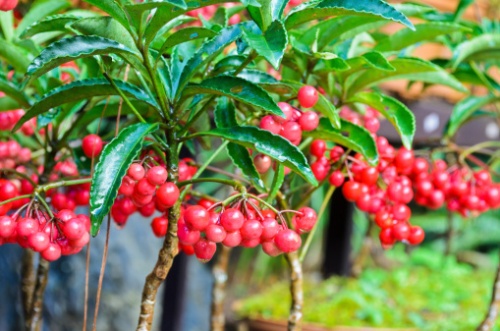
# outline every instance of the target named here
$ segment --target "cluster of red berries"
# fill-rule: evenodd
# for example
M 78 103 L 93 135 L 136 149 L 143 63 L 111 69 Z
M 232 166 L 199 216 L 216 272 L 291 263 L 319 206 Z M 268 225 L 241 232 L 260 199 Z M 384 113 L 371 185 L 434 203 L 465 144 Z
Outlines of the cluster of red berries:
M 23 148 L 17 141 L 13 140 L 9 140 L 7 141 L 0 141 L 0 168 L 5 169 L 14 169 L 18 166 L 26 163 L 31 160 L 31 150 L 27 148 Z
M 85 215 L 75 215 L 71 210 L 61 210 L 51 219 L 46 213 L 38 210 L 28 212 L 26 217 L 20 217 L 16 215 L 0 217 L 0 244 L 17 243 L 24 248 L 29 248 L 36 252 L 40 252 L 41 257 L 49 261 L 54 261 L 60 258 L 61 255 L 70 255 L 78 253 L 90 241 L 90 219 Z
M 15 125 L 21 118 L 25 114 L 25 110 L 19 109 L 17 110 L 13 110 L 4 112 L 0 112 L 0 131 L 11 131 Z M 37 121 L 36 117 L 31 119 L 22 125 L 20 130 L 24 135 L 28 136 L 32 136 L 36 129 L 37 125 Z
M 490 173 L 486 170 L 473 171 L 466 167 L 448 167 L 445 161 L 441 160 L 434 161 L 431 167 L 428 161 L 423 158 L 416 158 L 413 167 L 411 175 L 414 184 L 415 194 L 415 200 L 417 204 L 433 209 L 439 208 L 445 205 L 448 210 L 459 213 L 465 217 L 476 216 L 490 209 L 500 208 L 500 183 L 493 183 Z
M 309 111 L 303 112 L 296 108 L 285 102 L 279 102 L 278 105 L 284 114 L 285 118 L 274 115 L 268 115 L 263 117 L 260 121 L 259 127 L 262 129 L 283 137 L 295 145 L 299 145 L 302 139 L 302 135 L 303 131 L 311 131 L 317 128 L 319 123 L 319 117 L 317 113 L 313 111 Z M 313 86 L 303 86 L 298 92 L 297 100 L 302 108 L 310 108 L 315 106 L 318 100 L 318 92 Z M 272 165 L 272 161 L 270 156 L 259 154 L 254 157 L 254 163 L 259 173 L 266 173 Z
M 153 215 L 155 211 L 164 212 L 176 203 L 180 195 L 179 188 L 173 182 L 167 182 L 168 173 L 164 166 L 158 165 L 146 168 L 141 163 L 133 163 L 128 170 L 126 175 L 123 180 L 118 192 L 120 196 L 116 199 L 114 204 L 111 209 L 111 214 L 116 224 L 122 226 L 126 223 L 130 215 L 138 211 L 143 217 L 149 217 Z M 188 160 L 181 160 L 179 164 L 179 180 L 184 181 L 190 179 L 197 171 L 196 167 L 188 165 Z
M 365 127 L 375 138 L 380 157 L 380 161 L 377 167 L 370 166 L 359 153 L 352 157 L 347 155 L 342 147 L 336 146 L 328 150 L 326 142 L 322 140 L 314 140 L 310 147 L 310 153 L 317 158 L 312 164 L 311 168 L 317 179 L 321 181 L 327 178 L 332 186 L 342 187 L 342 191 L 347 200 L 354 202 L 359 209 L 372 215 L 376 224 L 381 228 L 380 241 L 386 247 L 390 247 L 397 241 L 405 241 L 414 245 L 424 241 L 424 232 L 420 227 L 409 225 L 411 211 L 407 204 L 413 199 L 412 181 L 407 176 L 412 169 L 414 157 L 413 152 L 402 148 L 397 150 L 383 137 L 377 137 L 376 133 L 380 126 L 376 110 L 368 109 L 363 116 L 345 108 L 341 112 L 341 116 L 354 123 Z M 342 169 L 348 174 L 349 180 L 344 183 L 346 175 Z
M 256 201 L 250 202 L 251 206 L 244 202 L 244 208 L 240 208 L 242 203 L 230 208 L 222 208 L 215 212 L 217 205 L 210 201 L 203 199 L 196 205 L 192 205 L 182 209 L 178 225 L 179 248 L 188 254 L 195 254 L 199 260 L 206 262 L 211 259 L 215 253 L 218 242 L 227 247 L 235 247 L 240 246 L 250 248 L 261 245 L 264 252 L 271 256 L 297 251 L 301 245 L 301 238 L 299 234 L 309 232 L 317 222 L 317 214 L 312 208 L 304 207 L 295 212 L 292 221 L 295 230 L 289 229 L 282 216 L 268 209 L 258 209 Z M 168 227 L 168 219 L 163 216 L 152 219 L 151 227 L 156 236 L 161 237 L 167 233 Z

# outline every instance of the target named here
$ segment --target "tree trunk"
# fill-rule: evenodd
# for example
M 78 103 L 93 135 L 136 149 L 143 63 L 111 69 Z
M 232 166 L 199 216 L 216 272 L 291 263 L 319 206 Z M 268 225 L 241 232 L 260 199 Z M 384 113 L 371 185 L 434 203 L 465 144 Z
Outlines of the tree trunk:
M 298 254 L 296 252 L 292 253 L 286 254 L 286 258 L 288 263 L 290 267 L 290 271 L 291 281 L 290 287 L 292 298 L 292 302 L 288 322 L 288 331 L 299 331 L 302 329 L 301 325 L 303 314 L 302 316 L 303 298 L 303 281 L 302 266 L 299 259 Z
M 226 288 L 228 276 L 227 274 L 228 264 L 231 249 L 223 245 L 220 254 L 219 254 L 217 263 L 213 267 L 212 271 L 214 278 L 214 282 L 212 294 L 211 319 L 211 331 L 224 331 L 225 323 L 224 305 L 226 294 Z

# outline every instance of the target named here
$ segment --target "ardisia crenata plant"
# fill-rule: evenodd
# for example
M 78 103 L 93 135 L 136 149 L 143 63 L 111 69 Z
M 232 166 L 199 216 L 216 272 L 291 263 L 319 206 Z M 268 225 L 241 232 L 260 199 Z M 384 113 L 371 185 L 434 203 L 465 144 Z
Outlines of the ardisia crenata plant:
M 206 263 L 222 248 L 222 265 L 226 264 L 229 247 L 259 247 L 270 256 L 284 255 L 290 266 L 292 301 L 288 330 L 299 330 L 302 316 L 302 263 L 334 190 L 341 187 L 344 196 L 371 217 L 380 230 L 380 243 L 387 249 L 399 241 L 416 246 L 424 240 L 424 231 L 411 223 L 410 200 L 433 209 L 444 206 L 467 217 L 500 206 L 500 188 L 492 179 L 489 166 L 473 154 L 484 148 L 498 146 L 497 141 L 464 150 L 452 143 L 455 131 L 470 118 L 485 115 L 484 105 L 498 102 L 498 84 L 488 74 L 490 45 L 500 45 L 498 30 L 485 34 L 484 27 L 460 20 L 460 10 L 452 17 L 417 4 L 390 5 L 381 0 L 325 0 L 312 2 L 248 0 L 239 3 L 220 0 L 120 1 L 87 1 L 96 11 L 74 9 L 64 0 L 37 1 L 25 16 L 1 13 L 0 142 L 0 244 L 19 244 L 24 248 L 22 297 L 27 330 L 40 330 L 42 303 L 50 262 L 88 247 L 107 218 L 106 243 L 111 220 L 121 228 L 135 212 L 151 220 L 152 235 L 165 238 L 155 266 L 145 280 L 137 330 L 151 330 L 158 288 L 166 278 L 177 254 L 184 252 Z M 448 126 L 446 146 L 458 159 L 453 165 L 425 151 L 417 158 L 411 146 L 415 132 L 415 116 L 402 102 L 381 92 L 380 83 L 400 79 L 446 86 L 467 94 L 462 82 L 489 87 L 491 96 L 470 96 L 458 105 Z M 452 61 L 431 61 L 410 57 L 414 44 L 438 40 L 455 51 Z M 396 147 L 377 134 L 382 117 L 390 121 L 401 136 L 402 147 Z M 319 211 L 308 207 L 314 191 L 326 188 L 326 196 Z M 225 324 L 219 305 L 212 320 L 213 330 L 222 330 Z M 234 166 L 224 170 L 210 165 L 218 157 L 228 157 Z M 403 29 L 387 37 L 379 28 L 396 21 Z M 199 147 L 213 151 L 202 163 L 197 157 Z M 217 194 L 202 191 L 203 183 L 218 184 Z M 15 2 L 0 0 L 0 10 L 11 10 Z M 89 206 L 89 216 L 74 213 L 77 206 Z M 34 252 L 41 256 L 35 278 Z M 408 17 L 418 18 L 421 23 L 413 25 Z

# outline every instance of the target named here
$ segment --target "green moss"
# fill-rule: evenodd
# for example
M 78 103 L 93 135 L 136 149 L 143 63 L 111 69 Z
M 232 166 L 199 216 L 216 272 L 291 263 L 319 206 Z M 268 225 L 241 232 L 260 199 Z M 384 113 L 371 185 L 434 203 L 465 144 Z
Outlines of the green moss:
M 427 331 L 467 331 L 474 330 L 484 316 L 490 297 L 490 293 L 495 270 L 473 270 L 470 266 L 458 263 L 452 259 L 447 259 L 428 250 L 420 249 L 413 252 L 410 259 L 406 258 L 404 265 L 391 271 L 376 269 L 367 269 L 359 279 L 332 278 L 321 283 L 305 282 L 305 299 L 304 318 L 306 322 L 330 327 L 342 325 L 351 326 L 398 327 L 415 327 Z M 262 317 L 267 319 L 286 320 L 290 303 L 287 283 L 278 283 L 267 289 L 264 293 L 247 298 L 240 303 L 237 311 L 241 316 Z M 402 260 L 401 252 L 394 252 L 392 257 Z M 500 330 L 499 322 L 495 330 Z

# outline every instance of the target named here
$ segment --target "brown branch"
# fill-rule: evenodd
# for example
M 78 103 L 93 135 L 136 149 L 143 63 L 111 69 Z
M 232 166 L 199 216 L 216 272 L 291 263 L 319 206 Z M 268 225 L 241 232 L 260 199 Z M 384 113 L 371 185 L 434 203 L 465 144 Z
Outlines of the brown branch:
M 35 284 L 34 256 L 34 251 L 27 249 L 25 249 L 23 253 L 21 269 L 21 275 L 22 279 L 21 284 L 21 293 L 23 309 L 24 316 L 26 320 L 28 320 L 32 303 L 33 296 Z
M 214 278 L 214 282 L 212 294 L 211 319 L 211 331 L 224 331 L 225 323 L 224 304 L 226 293 L 226 286 L 228 277 L 227 272 L 228 264 L 231 248 L 224 246 L 222 246 L 218 259 L 212 270 Z
M 87 246 L 86 254 L 85 275 L 84 297 L 84 313 L 83 320 L 82 331 L 86 331 L 87 329 L 88 313 L 88 306 L 89 288 L 90 266 L 90 240 Z
M 101 265 L 100 273 L 98 281 L 98 285 L 96 299 L 93 322 L 92 331 L 96 331 L 97 325 L 97 321 L 99 310 L 101 295 L 104 276 L 107 259 L 109 247 L 110 228 L 111 218 L 108 214 L 107 227 L 106 233 L 105 244 L 103 254 Z
M 43 259 L 41 257 L 38 265 L 37 276 L 36 275 L 37 280 L 33 295 L 32 303 L 31 308 L 31 313 L 28 320 L 27 326 L 27 330 L 32 331 L 40 331 L 42 322 L 43 300 L 44 293 L 48 280 L 48 274 L 50 263 Z
M 287 331 L 299 331 L 302 329 L 301 324 L 302 318 L 303 296 L 303 281 L 302 266 L 299 259 L 297 252 L 286 254 L 286 259 L 289 265 L 290 269 L 290 283 L 290 289 L 292 297 L 292 302 L 288 322 Z
M 500 262 L 499 264 L 495 280 L 493 285 L 491 301 L 488 310 L 486 317 L 476 330 L 477 331 L 488 331 L 493 330 L 499 312 L 500 306 Z

